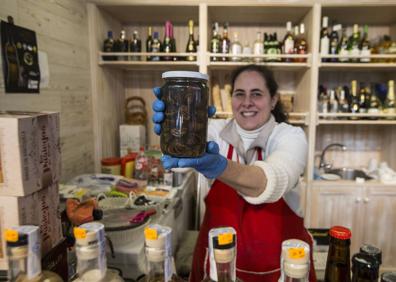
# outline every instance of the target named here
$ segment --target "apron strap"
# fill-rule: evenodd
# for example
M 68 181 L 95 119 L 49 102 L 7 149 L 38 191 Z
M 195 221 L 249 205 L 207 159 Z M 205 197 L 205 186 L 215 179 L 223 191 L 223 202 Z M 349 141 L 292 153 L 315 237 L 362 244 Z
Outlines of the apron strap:
M 234 148 L 232 144 L 229 144 L 227 155 L 227 159 L 230 160 L 232 160 L 232 157 Z M 257 147 L 257 159 L 258 161 L 262 161 L 263 160 L 262 153 L 262 149 L 259 147 Z M 237 153 L 238 164 L 239 162 L 239 157 Z

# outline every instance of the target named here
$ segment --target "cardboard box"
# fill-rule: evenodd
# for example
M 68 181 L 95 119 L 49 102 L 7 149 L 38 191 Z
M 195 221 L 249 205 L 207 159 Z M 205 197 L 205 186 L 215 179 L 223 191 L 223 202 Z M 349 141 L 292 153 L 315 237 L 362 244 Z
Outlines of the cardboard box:
M 141 125 L 120 125 L 120 157 L 124 156 L 129 153 L 133 151 L 139 151 L 140 147 L 145 146 L 146 140 L 146 133 L 145 126 Z
M 59 181 L 61 169 L 59 122 L 59 113 L 47 112 L 38 113 L 32 112 L 0 112 L 0 196 L 26 196 L 52 184 Z
M 0 196 L 0 234 L 2 235 L 5 229 L 23 225 L 34 225 L 39 226 L 40 230 L 42 256 L 48 253 L 54 246 L 60 242 L 63 237 L 59 210 L 59 202 L 58 183 L 54 183 L 53 185 L 27 196 L 22 197 L 4 196 Z M 1 240 L 0 259 L 0 269 L 7 269 L 6 246 L 3 236 L 0 236 Z

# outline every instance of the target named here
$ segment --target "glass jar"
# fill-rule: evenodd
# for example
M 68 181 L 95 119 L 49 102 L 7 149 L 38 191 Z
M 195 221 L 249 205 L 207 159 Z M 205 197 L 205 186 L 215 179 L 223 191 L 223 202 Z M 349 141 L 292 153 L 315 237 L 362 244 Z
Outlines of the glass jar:
M 121 159 L 117 157 L 112 157 L 110 158 L 105 158 L 101 160 L 101 172 L 107 174 L 117 175 L 121 175 Z
M 165 118 L 162 124 L 161 139 L 161 149 L 164 154 L 170 155 L 176 157 L 200 157 L 205 151 L 207 134 L 208 114 L 207 110 L 208 106 L 209 93 L 207 85 L 208 76 L 199 72 L 183 71 L 170 71 L 162 74 L 162 78 L 165 79 L 165 85 L 161 88 L 162 98 L 165 104 Z

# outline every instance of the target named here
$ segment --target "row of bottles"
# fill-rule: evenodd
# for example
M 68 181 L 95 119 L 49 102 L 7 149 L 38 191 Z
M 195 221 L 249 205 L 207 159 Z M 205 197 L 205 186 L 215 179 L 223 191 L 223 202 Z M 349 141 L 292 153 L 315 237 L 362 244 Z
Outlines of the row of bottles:
M 379 277 L 379 269 L 382 262 L 382 255 L 381 250 L 373 246 L 365 244 L 360 248 L 359 253 L 353 255 L 351 260 L 350 256 L 351 232 L 348 228 L 341 226 L 333 226 L 329 232 L 330 241 L 325 272 L 325 282 L 377 282 Z M 389 282 L 396 281 L 396 273 L 391 272 L 381 274 L 381 282 Z M 351 269 L 352 271 L 352 280 L 351 277 Z
M 353 25 L 352 33 L 349 37 L 346 32 L 347 30 L 340 24 L 333 25 L 330 33 L 329 27 L 329 21 L 328 17 L 322 17 L 322 26 L 320 38 L 320 54 L 324 56 L 329 55 L 352 56 L 363 56 L 359 58 L 338 57 L 340 58 L 322 58 L 322 62 L 352 62 L 354 63 L 359 62 L 363 63 L 376 62 L 396 62 L 396 59 L 371 59 L 370 54 L 391 54 L 396 55 L 396 42 L 392 42 L 390 37 L 386 35 L 375 44 L 369 40 L 368 31 L 368 25 L 364 25 L 363 30 L 363 35 L 362 35 L 357 24 Z
M 153 30 L 151 26 L 148 27 L 148 35 L 146 40 L 145 49 L 146 52 L 155 53 L 167 53 L 171 54 L 176 52 L 176 41 L 174 37 L 173 26 L 170 21 L 165 21 L 165 27 L 164 38 L 162 42 L 159 38 L 159 33 Z M 125 30 L 121 30 L 120 37 L 114 41 L 112 31 L 108 31 L 108 37 L 104 40 L 103 49 L 104 52 L 133 52 L 138 53 L 142 52 L 142 43 L 137 30 L 134 30 L 130 40 L 127 38 Z M 198 42 L 194 38 L 194 24 L 193 20 L 189 20 L 188 23 L 189 36 L 186 48 L 186 53 L 196 53 L 197 51 Z M 146 56 L 146 61 L 172 61 L 180 59 L 191 61 L 195 61 L 197 57 L 192 55 L 184 58 L 172 56 L 154 56 Z M 130 60 L 137 61 L 141 60 L 141 56 L 103 56 L 103 60 Z
M 287 32 L 282 42 L 279 42 L 277 38 L 277 33 L 264 33 L 264 39 L 261 32 L 257 32 L 256 39 L 253 44 L 253 49 L 247 41 L 242 47 L 237 31 L 233 33 L 233 40 L 229 40 L 228 31 L 229 27 L 227 22 L 223 26 L 223 32 L 221 37 L 219 30 L 219 25 L 216 21 L 212 27 L 212 37 L 210 43 L 210 52 L 214 54 L 230 54 L 236 56 L 230 57 L 212 56 L 210 61 L 232 61 L 236 62 L 244 60 L 245 61 L 252 61 L 257 63 L 265 61 L 272 62 L 279 62 L 283 60 L 278 56 L 264 58 L 260 57 L 251 58 L 247 57 L 244 58 L 240 55 L 266 55 L 293 54 L 307 54 L 308 48 L 307 42 L 305 38 L 305 26 L 303 23 L 294 27 L 294 32 L 292 29 L 292 22 L 287 22 L 286 28 Z M 306 58 L 298 58 L 294 59 L 290 58 L 286 58 L 282 61 L 289 62 L 305 62 Z
M 396 114 L 396 99 L 394 89 L 394 81 L 389 79 L 386 97 L 385 95 L 380 95 L 380 91 L 376 91 L 375 83 L 370 86 L 363 84 L 365 83 L 360 83 L 359 91 L 357 87 L 357 80 L 352 80 L 350 89 L 346 86 L 342 87 L 338 87 L 335 89 L 326 89 L 322 86 L 319 87 L 318 100 L 318 112 L 323 113 L 366 113 L 375 115 L 376 114 Z

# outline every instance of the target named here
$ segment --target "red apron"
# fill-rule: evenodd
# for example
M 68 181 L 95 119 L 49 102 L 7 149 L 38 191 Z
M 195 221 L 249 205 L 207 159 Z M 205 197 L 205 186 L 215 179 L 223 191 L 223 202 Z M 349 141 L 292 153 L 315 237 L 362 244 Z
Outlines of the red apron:
M 207 253 L 208 241 L 208 234 L 211 228 L 223 226 L 231 226 L 236 230 L 237 236 L 237 277 L 246 282 L 277 282 L 280 276 L 281 243 L 288 239 L 299 239 L 309 243 L 312 251 L 312 240 L 303 223 L 303 219 L 295 214 L 286 203 L 283 198 L 274 203 L 267 203 L 256 205 L 246 202 L 233 188 L 216 179 L 205 199 L 206 211 L 195 249 L 190 280 L 192 282 L 200 282 L 206 272 L 209 276 L 209 265 Z M 311 263 L 309 282 L 316 282 L 314 269 Z M 233 153 L 233 146 L 229 145 L 227 158 L 231 160 Z M 258 149 L 258 160 L 262 160 L 261 149 Z M 311 250 L 311 261 L 313 261 Z M 203 270 L 206 265 L 206 271 Z

